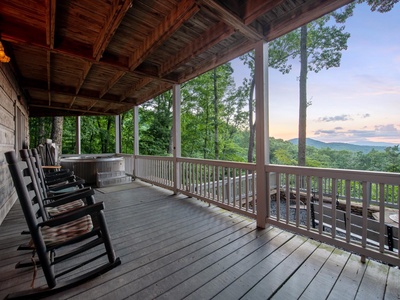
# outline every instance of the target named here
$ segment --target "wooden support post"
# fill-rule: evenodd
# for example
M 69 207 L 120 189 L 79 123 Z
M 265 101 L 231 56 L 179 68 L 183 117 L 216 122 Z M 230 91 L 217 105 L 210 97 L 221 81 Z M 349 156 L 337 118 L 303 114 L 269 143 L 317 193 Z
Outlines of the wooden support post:
M 265 169 L 265 165 L 269 163 L 269 141 L 268 118 L 268 43 L 261 41 L 257 43 L 255 50 L 255 84 L 256 106 L 256 165 L 257 179 L 256 186 L 257 194 L 256 198 L 257 208 L 257 226 L 261 228 L 265 228 L 268 209 L 270 206 L 270 199 L 266 196 L 270 194 L 267 190 L 269 187 L 269 181 Z
M 181 177 L 180 170 L 180 165 L 177 159 L 181 157 L 181 117 L 180 119 L 181 111 L 181 100 L 180 85 L 174 85 L 173 88 L 173 161 L 174 167 L 173 165 L 174 171 L 173 175 L 174 185 L 174 193 L 177 194 L 180 186 L 180 181 Z

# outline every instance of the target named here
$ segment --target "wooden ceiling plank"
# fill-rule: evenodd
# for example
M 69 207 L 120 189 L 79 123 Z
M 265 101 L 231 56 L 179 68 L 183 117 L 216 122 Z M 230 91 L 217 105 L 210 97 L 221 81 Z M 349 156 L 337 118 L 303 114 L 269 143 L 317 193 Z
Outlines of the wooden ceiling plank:
M 291 14 L 277 20 L 273 21 L 270 25 L 269 29 L 264 33 L 268 41 L 270 41 L 294 30 L 299 27 L 308 23 L 312 20 L 318 19 L 318 18 L 343 6 L 354 1 L 352 0 L 342 0 L 332 1 L 316 0 L 314 1 L 309 1 L 304 4 L 300 7 L 296 7 L 296 9 Z
M 225 8 L 220 4 L 212 0 L 197 0 L 203 7 L 230 26 L 234 28 L 240 32 L 245 36 L 251 41 L 255 42 L 256 41 L 263 40 L 264 38 L 263 34 L 256 31 L 254 28 L 246 26 L 241 18 Z
M 56 0 L 46 0 L 46 40 L 47 46 L 51 49 L 55 48 L 54 47 L 55 26 L 56 12 Z
M 97 39 L 93 47 L 93 56 L 97 61 L 100 60 L 104 52 L 123 19 L 128 11 L 132 6 L 132 0 L 114 0 L 111 6 L 111 10 L 108 17 L 102 30 L 98 35 Z
M 96 100 L 95 101 L 94 100 L 90 106 L 89 106 L 87 110 L 90 111 L 94 106 L 95 105 L 99 102 Z
M 50 48 L 46 44 L 46 32 L 40 29 L 24 24 L 22 24 L 13 20 L 2 20 L 0 23 L 1 40 L 9 42 L 15 44 L 23 44 L 31 46 L 40 46 L 46 48 Z
M 242 18 L 245 26 L 246 25 L 247 26 L 260 16 L 264 14 L 281 5 L 286 0 L 254 0 L 250 1 L 245 1 L 243 12 L 244 12 Z
M 114 75 L 107 83 L 101 92 L 99 97 L 101 98 L 116 84 L 119 80 L 120 79 L 127 73 L 123 71 L 117 71 Z
M 231 27 L 230 27 L 221 21 L 211 28 L 205 32 L 198 38 L 189 45 L 185 46 L 185 51 L 182 51 L 161 66 L 160 76 L 163 77 L 171 72 L 176 68 L 181 65 L 187 62 L 192 58 L 207 50 L 209 48 L 227 38 L 232 35 L 236 31 Z
M 132 70 L 136 69 L 145 59 L 163 43 L 185 22 L 195 15 L 199 11 L 199 7 L 197 5 L 194 0 L 183 0 L 172 10 L 149 36 L 145 38 L 145 39 L 141 46 L 137 50 L 133 52 L 129 59 L 129 69 Z
M 64 112 L 67 108 L 64 106 L 58 106 L 53 104 L 51 107 L 45 105 L 35 104 L 31 104 L 30 107 L 37 108 L 49 109 L 54 110 L 64 110 Z M 87 113 L 99 115 L 113 115 L 106 112 L 101 112 L 91 111 L 83 109 L 72 108 L 68 108 L 69 111 L 71 111 L 83 113 Z M 56 115 L 57 115 L 57 113 L 53 114 Z
M 194 78 L 212 69 L 244 54 L 255 48 L 256 42 L 252 44 L 244 43 L 240 44 L 230 49 L 229 53 L 225 54 L 214 55 L 214 57 L 209 60 L 207 65 L 202 65 L 197 68 L 193 69 L 190 74 L 184 74 L 184 76 L 179 79 L 180 84 Z
M 51 86 L 51 54 L 48 50 L 47 52 L 46 66 L 47 74 L 47 85 L 48 95 L 49 107 L 51 104 L 51 92 L 50 94 Z
M 74 97 L 90 100 L 94 100 L 109 103 L 119 104 L 122 103 L 118 100 L 106 99 L 101 99 L 94 95 L 92 96 L 88 94 L 81 94 L 77 95 L 73 92 L 67 90 L 57 89 L 53 86 L 51 90 L 45 89 L 47 88 L 40 87 L 40 85 L 36 85 L 32 84 L 31 86 L 27 85 L 24 85 L 23 88 L 29 90 L 43 92 L 49 92 L 54 95 L 60 95 Z
M 78 95 L 81 88 L 86 79 L 93 64 L 93 63 L 86 61 L 84 61 L 84 63 L 82 75 L 79 81 L 79 83 L 76 88 L 76 95 Z
M 78 95 L 81 88 L 93 64 L 90 62 L 84 61 L 84 64 L 82 76 L 80 79 L 79 84 L 77 85 L 75 94 Z M 74 96 L 70 104 L 70 106 L 71 108 L 76 100 L 77 96 Z
M 103 111 L 106 115 L 110 109 L 111 109 L 112 105 L 113 104 L 111 104 L 107 105 L 106 107 L 104 107 Z
M 121 96 L 121 100 L 120 101 L 122 102 L 127 98 L 132 96 L 134 92 L 138 91 L 139 90 L 151 82 L 152 82 L 152 79 L 147 77 L 143 77 L 145 78 L 140 79 L 138 83 L 131 86 L 133 87 L 130 88 L 124 92 L 123 96 Z
M 138 100 L 135 105 L 139 105 L 155 97 L 168 90 L 172 89 L 172 85 L 164 82 L 161 82 L 158 86 L 149 92 L 147 93 L 145 98 L 141 98 L 139 102 Z

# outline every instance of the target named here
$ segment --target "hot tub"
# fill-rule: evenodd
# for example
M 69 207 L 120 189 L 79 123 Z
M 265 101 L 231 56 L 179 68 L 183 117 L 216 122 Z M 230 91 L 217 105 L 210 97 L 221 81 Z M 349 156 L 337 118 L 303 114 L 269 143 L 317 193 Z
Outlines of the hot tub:
M 97 173 L 101 172 L 105 172 L 122 171 L 125 169 L 125 162 L 123 157 L 118 157 L 111 155 L 106 155 L 86 154 L 88 155 L 77 156 L 73 156 L 61 158 L 60 164 L 63 168 L 71 170 L 78 176 L 85 179 L 86 184 L 92 185 L 96 183 L 96 179 Z

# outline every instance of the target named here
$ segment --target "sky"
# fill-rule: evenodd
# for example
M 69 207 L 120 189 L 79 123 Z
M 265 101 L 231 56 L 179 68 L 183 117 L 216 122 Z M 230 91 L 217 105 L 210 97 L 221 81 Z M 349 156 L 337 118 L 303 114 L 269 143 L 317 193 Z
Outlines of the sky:
M 345 31 L 351 34 L 348 43 L 348 49 L 342 52 L 342 58 L 340 67 L 309 74 L 307 84 L 307 99 L 312 102 L 307 111 L 307 137 L 326 142 L 340 142 L 364 145 L 383 145 L 387 146 L 400 144 L 400 3 L 397 3 L 391 11 L 386 13 L 371 12 L 369 6 L 365 4 L 357 6 L 352 17 L 347 20 Z M 292 72 L 285 75 L 269 67 L 269 128 L 270 136 L 287 140 L 298 137 L 299 85 L 298 81 L 300 64 L 294 61 Z M 239 59 L 234 59 L 232 63 L 236 85 L 241 85 L 243 78 L 249 76 L 249 71 Z

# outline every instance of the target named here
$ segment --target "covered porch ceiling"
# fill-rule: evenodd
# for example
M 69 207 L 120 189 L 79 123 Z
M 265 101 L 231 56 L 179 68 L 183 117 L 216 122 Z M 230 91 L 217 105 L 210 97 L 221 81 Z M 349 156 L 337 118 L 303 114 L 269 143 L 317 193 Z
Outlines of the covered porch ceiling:
M 352 1 L 350 0 L 247 0 L 94 0 L 72 0 L 68 1 L 46 0 L 29 1 L 15 0 L 2 0 L 0 7 L 0 36 L 13 69 L 28 104 L 31 117 L 50 116 L 99 115 L 115 115 L 126 111 L 170 89 L 175 84 L 184 82 L 251 50 L 259 40 L 270 41 Z

